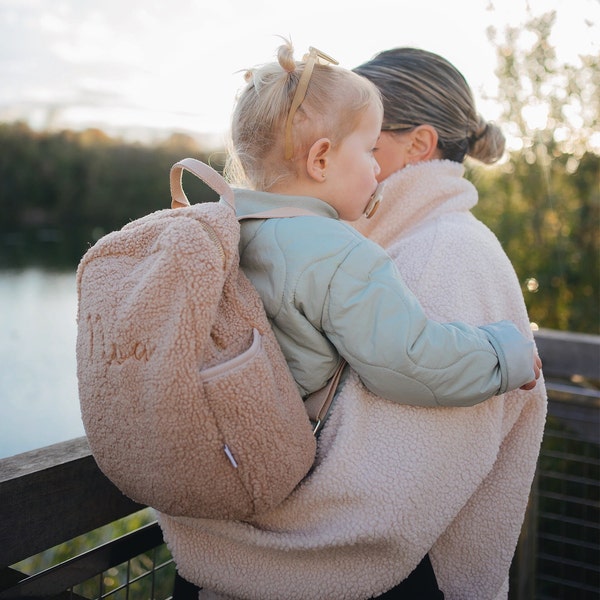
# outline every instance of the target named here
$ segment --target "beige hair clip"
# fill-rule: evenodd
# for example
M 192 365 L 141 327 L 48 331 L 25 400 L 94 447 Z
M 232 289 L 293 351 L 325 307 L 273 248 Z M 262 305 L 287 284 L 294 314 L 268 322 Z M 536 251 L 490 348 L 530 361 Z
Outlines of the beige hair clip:
M 323 52 L 311 46 L 307 54 L 302 58 L 306 63 L 295 92 L 285 124 L 285 159 L 288 160 L 292 158 L 293 154 L 292 124 L 295 114 L 305 98 L 309 83 L 315 64 L 340 64 L 336 60 Z

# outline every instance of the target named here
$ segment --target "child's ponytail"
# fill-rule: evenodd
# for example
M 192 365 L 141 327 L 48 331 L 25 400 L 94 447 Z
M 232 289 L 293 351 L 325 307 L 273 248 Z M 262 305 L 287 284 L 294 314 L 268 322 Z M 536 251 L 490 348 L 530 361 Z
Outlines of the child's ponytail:
M 314 142 L 321 137 L 328 137 L 334 146 L 351 132 L 365 108 L 373 103 L 381 103 L 379 92 L 373 84 L 348 70 L 328 64 L 320 64 L 322 59 L 329 63 L 336 62 L 312 47 L 303 61 L 295 61 L 293 45 L 286 39 L 277 51 L 277 61 L 247 71 L 245 75 L 246 85 L 239 95 L 232 117 L 230 148 L 225 176 L 235 185 L 268 192 L 277 181 L 297 175 L 298 161 L 303 159 Z

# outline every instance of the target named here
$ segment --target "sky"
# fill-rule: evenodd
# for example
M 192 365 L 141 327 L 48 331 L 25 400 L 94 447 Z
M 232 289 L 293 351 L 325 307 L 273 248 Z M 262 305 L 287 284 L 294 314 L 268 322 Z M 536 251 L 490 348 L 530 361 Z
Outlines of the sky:
M 99 127 L 112 134 L 133 138 L 173 131 L 202 135 L 219 143 L 225 137 L 236 92 L 242 86 L 245 69 L 273 60 L 282 35 L 291 38 L 299 60 L 311 44 L 337 59 L 342 67 L 353 68 L 382 50 L 397 46 L 417 46 L 443 55 L 460 69 L 473 88 L 481 114 L 492 120 L 497 107 L 482 98 L 494 95 L 497 88 L 495 51 L 485 32 L 492 25 L 501 35 L 506 26 L 520 26 L 530 18 L 555 9 L 557 16 L 553 41 L 561 61 L 577 65 L 578 54 L 599 53 L 600 31 L 600 0 L 364 0 L 358 5 L 348 0 L 305 0 L 295 3 L 270 0 L 15 0 L 0 0 L 0 121 L 26 120 L 35 128 L 72 128 Z

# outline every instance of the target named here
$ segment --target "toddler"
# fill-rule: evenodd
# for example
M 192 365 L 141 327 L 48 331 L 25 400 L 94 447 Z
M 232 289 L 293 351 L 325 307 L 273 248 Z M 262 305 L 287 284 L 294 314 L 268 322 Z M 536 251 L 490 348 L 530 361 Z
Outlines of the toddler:
M 337 66 L 335 61 L 313 47 L 301 63 L 294 60 L 292 44 L 285 42 L 278 50 L 278 61 L 247 72 L 246 85 L 238 97 L 232 119 L 230 152 L 226 175 L 234 185 L 238 216 L 285 206 L 308 209 L 314 216 L 241 221 L 240 265 L 259 292 L 277 338 L 303 397 L 325 385 L 343 357 L 372 392 L 391 401 L 428 406 L 469 406 L 515 388 L 531 389 L 539 376 L 540 363 L 532 342 L 523 337 L 512 323 L 502 322 L 476 327 L 461 323 L 442 324 L 428 319 L 383 249 L 346 224 L 376 210 L 378 165 L 373 155 L 380 134 L 383 112 L 379 91 L 369 80 Z

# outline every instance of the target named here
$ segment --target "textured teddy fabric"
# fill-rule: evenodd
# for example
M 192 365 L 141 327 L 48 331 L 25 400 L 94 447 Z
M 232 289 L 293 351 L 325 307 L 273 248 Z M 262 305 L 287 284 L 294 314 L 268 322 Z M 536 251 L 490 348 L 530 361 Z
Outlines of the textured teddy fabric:
M 123 492 L 135 500 L 171 514 L 193 516 L 243 518 L 273 507 L 292 491 L 312 465 L 317 446 L 301 398 L 270 327 L 258 294 L 238 267 L 239 224 L 229 206 L 208 204 L 156 212 L 104 237 L 84 255 L 77 272 L 79 299 L 77 355 L 81 412 L 90 446 L 101 469 Z M 224 364 L 233 367 L 220 376 L 213 371 Z M 224 449 L 225 444 L 237 466 L 233 466 Z
M 233 522 L 158 516 L 166 538 L 182 576 L 212 591 L 199 593 L 204 600 L 228 598 L 262 600 L 365 600 L 388 590 L 404 579 L 429 551 L 440 586 L 447 600 L 499 600 L 507 598 L 508 572 L 523 519 L 545 422 L 546 398 L 542 380 L 532 392 L 515 391 L 470 408 L 418 408 L 385 401 L 368 392 L 351 371 L 319 439 L 317 465 L 285 502 L 253 522 Z M 442 160 L 404 169 L 389 178 L 383 206 L 363 230 L 388 248 L 406 280 L 431 316 L 441 320 L 460 318 L 476 324 L 507 318 L 515 320 L 525 335 L 532 336 L 516 276 L 494 235 L 468 212 L 478 199 L 475 189 L 462 176 L 462 166 Z

